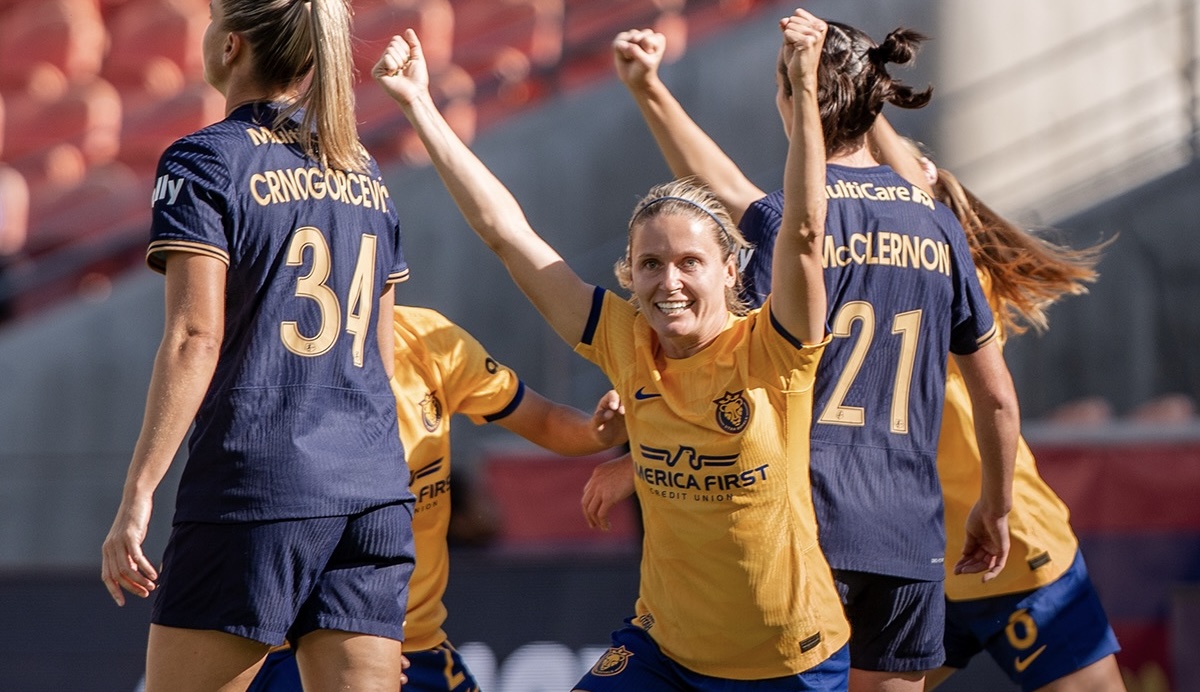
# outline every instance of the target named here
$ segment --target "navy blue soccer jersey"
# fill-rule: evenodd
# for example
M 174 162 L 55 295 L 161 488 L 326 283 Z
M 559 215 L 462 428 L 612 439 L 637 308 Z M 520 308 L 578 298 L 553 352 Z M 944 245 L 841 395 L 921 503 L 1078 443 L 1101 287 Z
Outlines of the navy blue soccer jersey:
M 383 503 L 411 499 L 396 424 L 396 410 L 379 351 L 376 333 L 379 299 L 389 284 L 406 279 L 407 268 L 401 252 L 399 223 L 390 195 L 373 160 L 365 173 L 323 169 L 295 143 L 296 123 L 272 130 L 278 107 L 261 102 L 240 107 L 222 121 L 174 142 L 160 158 L 153 196 L 152 238 L 146 258 L 151 267 L 163 272 L 167 252 L 198 252 L 227 264 L 224 334 L 218 365 L 195 421 L 177 500 L 176 521 L 240 521 L 350 514 Z
M 817 372 L 814 399 L 811 473 L 821 544 L 831 567 L 917 579 L 942 580 L 945 543 L 941 494 L 936 462 L 948 352 L 969 355 L 996 336 L 993 317 L 976 275 L 964 232 L 951 211 L 886 167 L 853 168 L 830 164 L 826 176 L 827 218 L 823 260 L 830 311 L 828 323 L 833 339 Z M 744 298 L 756 307 L 770 290 L 772 250 L 782 217 L 783 197 L 780 190 L 750 205 L 739 226 L 755 249 L 743 263 Z

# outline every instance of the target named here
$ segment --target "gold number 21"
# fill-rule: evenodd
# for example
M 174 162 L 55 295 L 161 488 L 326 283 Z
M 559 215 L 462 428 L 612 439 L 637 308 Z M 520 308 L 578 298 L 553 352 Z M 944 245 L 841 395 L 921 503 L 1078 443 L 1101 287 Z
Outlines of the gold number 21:
M 312 357 L 326 353 L 334 346 L 341 330 L 341 309 L 337 294 L 327 285 L 332 263 L 328 242 L 319 229 L 308 226 L 296 230 L 288 247 L 286 259 L 287 266 L 301 266 L 304 262 L 304 249 L 311 248 L 312 265 L 309 272 L 297 280 L 295 295 L 312 300 L 317 304 L 320 314 L 320 327 L 312 337 L 301 334 L 297 321 L 287 320 L 280 323 L 280 335 L 285 348 L 299 356 Z M 373 305 L 372 289 L 374 285 L 376 246 L 375 235 L 364 234 L 362 238 L 356 266 L 350 286 L 346 319 L 346 332 L 353 335 L 352 358 L 355 366 L 363 367 L 365 339 L 368 332 Z
M 861 327 L 844 368 L 825 407 L 818 418 L 818 423 L 852 426 L 865 426 L 865 413 L 862 407 L 846 406 L 844 400 L 859 372 L 868 352 L 875 330 L 874 306 L 864 301 L 852 301 L 842 306 L 835 315 L 831 330 L 834 337 L 845 338 L 851 336 L 851 328 L 854 322 L 861 322 Z M 909 403 L 922 314 L 921 309 L 897 314 L 893 318 L 892 333 L 901 335 L 901 343 L 892 396 L 890 415 L 890 429 L 892 433 L 907 434 L 909 429 Z

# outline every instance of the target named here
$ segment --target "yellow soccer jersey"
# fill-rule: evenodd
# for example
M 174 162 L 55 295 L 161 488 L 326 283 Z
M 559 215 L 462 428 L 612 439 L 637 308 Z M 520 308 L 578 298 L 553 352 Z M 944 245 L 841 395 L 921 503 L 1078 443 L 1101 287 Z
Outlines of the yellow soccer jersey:
M 447 638 L 441 627 L 448 613 L 442 601 L 449 577 L 449 556 L 446 539 L 450 516 L 450 417 L 456 413 L 466 414 L 476 425 L 504 417 L 518 405 L 524 389 L 514 371 L 497 363 L 471 335 L 434 310 L 398 305 L 395 309 L 395 373 L 390 383 L 397 402 L 400 435 L 411 474 L 411 488 L 416 500 L 413 522 L 416 562 L 409 588 L 405 650 L 428 650 Z
M 795 674 L 819 664 L 845 644 L 849 632 L 825 557 L 819 550 L 809 477 L 809 447 L 814 374 L 825 344 L 803 348 L 769 318 L 770 303 L 744 317 L 731 317 L 720 337 L 701 352 L 686 359 L 665 359 L 650 326 L 634 307 L 613 294 L 597 289 L 589 325 L 576 351 L 604 369 L 624 403 L 645 530 L 636 623 L 647 630 L 667 656 L 692 671 L 721 678 L 758 679 Z
M 974 431 L 974 420 L 969 396 L 962 374 L 952 359 L 948 365 L 943 418 L 938 451 L 938 468 L 944 496 L 947 544 L 945 592 L 950 600 L 971 600 L 1033 590 L 1056 580 L 1072 565 L 1079 543 L 1070 526 L 1068 508 L 1039 475 L 1034 457 L 1023 437 L 1018 440 L 1013 487 L 1013 508 L 1009 515 L 1011 547 L 1006 568 L 994 579 L 985 585 L 978 574 L 953 575 L 953 567 L 960 557 L 965 538 L 966 518 L 979 496 L 981 477 L 980 455 Z M 989 282 L 983 281 L 984 290 L 990 292 Z

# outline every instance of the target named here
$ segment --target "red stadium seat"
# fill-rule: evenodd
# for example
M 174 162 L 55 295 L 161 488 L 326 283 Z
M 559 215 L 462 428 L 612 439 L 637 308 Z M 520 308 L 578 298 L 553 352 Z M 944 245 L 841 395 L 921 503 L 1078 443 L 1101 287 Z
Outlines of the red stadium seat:
M 495 69 L 497 62 L 505 52 L 515 51 L 526 58 L 533 67 L 544 68 L 556 64 L 562 55 L 562 25 L 563 9 L 561 0 L 474 0 L 461 4 L 457 12 L 454 35 L 454 60 L 478 80 Z
M 95 0 L 40 0 L 17 4 L 4 12 L 0 26 L 0 89 L 7 91 L 24 89 L 30 74 L 40 62 L 55 66 L 72 82 L 86 81 L 98 75 L 107 40 L 107 34 Z
M 405 29 L 412 28 L 418 33 L 426 60 L 432 72 L 443 70 L 451 64 L 451 44 L 454 30 L 455 14 L 449 0 L 376 0 L 365 5 L 356 4 L 353 22 L 355 64 L 359 74 L 360 83 L 370 82 L 370 70 L 375 65 L 392 36 L 402 34 Z
M 30 208 L 30 230 L 27 242 L 27 250 L 30 255 L 37 255 L 86 237 L 124 226 L 141 217 L 149 218 L 149 183 L 124 164 L 115 163 L 92 167 L 84 178 L 74 185 L 60 187 L 43 196 Z
M 67 143 L 78 147 L 89 164 L 105 164 L 115 159 L 120 136 L 122 112 L 120 96 L 112 85 L 99 78 L 93 78 L 91 82 L 70 86 L 62 96 L 46 98 L 41 95 L 10 95 L 7 100 L 7 115 L 5 125 L 6 159 L 15 162 L 61 143 Z
M 145 89 L 147 80 L 155 78 L 148 71 L 155 70 L 162 71 L 161 61 L 168 61 L 177 68 L 185 81 L 203 81 L 202 42 L 209 18 L 206 4 L 195 0 L 128 0 L 114 13 L 109 25 L 111 48 L 101 70 L 105 78 L 122 88 L 129 86 Z
M 581 0 L 569 0 L 566 11 L 564 33 L 564 62 L 557 81 L 560 88 L 569 89 L 612 75 L 611 41 L 619 31 L 635 28 L 652 28 L 667 35 L 668 54 L 663 58 L 668 62 L 678 59 L 686 49 L 688 26 L 680 13 L 682 3 L 677 0 L 619 0 L 609 3 L 592 3 Z
M 118 159 L 132 168 L 141 175 L 147 176 L 152 175 L 160 156 L 167 146 L 180 137 L 225 118 L 225 99 L 220 93 L 204 82 L 190 84 L 172 97 L 165 99 L 141 99 L 127 110 L 123 126 Z

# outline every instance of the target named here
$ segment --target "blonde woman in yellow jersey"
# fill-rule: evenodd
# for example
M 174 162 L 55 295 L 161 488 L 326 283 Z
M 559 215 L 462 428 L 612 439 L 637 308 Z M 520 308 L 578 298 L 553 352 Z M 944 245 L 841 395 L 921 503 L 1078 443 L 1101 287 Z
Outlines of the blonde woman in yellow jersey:
M 735 297 L 738 283 L 736 252 L 744 244 L 725 210 L 706 187 L 688 180 L 658 186 L 636 205 L 629 225 L 627 250 L 617 272 L 634 296 L 630 302 L 581 280 L 529 225 L 516 200 L 449 128 L 429 97 L 427 71 L 415 32 L 395 38 L 373 72 L 383 87 L 399 102 L 468 223 L 505 263 L 510 274 L 558 334 L 607 373 L 624 404 L 645 527 L 640 591 L 634 617 L 575 689 L 590 692 L 614 690 L 845 690 L 848 676 L 847 627 L 828 566 L 819 550 L 808 473 L 813 374 L 825 344 L 825 297 L 820 258 L 825 213 L 823 141 L 816 101 L 816 68 L 827 25 L 801 10 L 781 22 L 788 75 L 797 95 L 793 123 L 805 136 L 792 139 L 785 176 L 788 200 L 776 249 L 775 291 L 762 309 L 742 314 Z
M 399 416 L 399 428 L 416 502 L 413 518 L 416 565 L 409 586 L 408 608 L 405 618 L 405 655 L 409 662 L 403 687 L 406 692 L 479 692 L 478 684 L 442 628 L 448 612 L 442 600 L 448 583 L 450 568 L 447 541 L 451 510 L 450 477 L 451 469 L 450 424 L 453 414 L 463 414 L 476 424 L 494 423 L 565 457 L 597 453 L 626 441 L 617 398 L 611 392 L 602 397 L 593 415 L 547 400 L 520 380 L 515 372 L 493 359 L 482 345 L 464 329 L 433 309 L 407 306 L 394 307 L 395 369 L 391 382 Z M 248 692 L 302 692 L 294 653 L 289 649 L 271 653 Z
M 946 665 L 927 676 L 926 689 L 933 689 L 985 649 L 1024 691 L 1107 692 L 1126 690 L 1113 654 L 1120 648 L 1087 572 L 1066 506 L 1040 476 L 1032 452 L 1023 437 L 1018 444 L 1013 486 L 1013 509 L 1009 515 L 1010 553 L 1008 564 L 993 581 L 984 582 L 954 573 L 950 565 L 959 556 L 948 553 L 945 586 L 947 602 Z M 909 180 L 921 186 L 954 211 L 966 232 L 975 265 L 1003 338 L 1032 326 L 1040 332 L 1048 327 L 1046 309 L 1063 296 L 1087 292 L 1084 284 L 1095 280 L 1100 245 L 1080 251 L 1058 246 L 1024 231 L 983 204 L 948 171 L 936 167 L 881 117 L 870 136 L 880 155 Z M 946 396 L 938 452 L 938 472 L 942 484 L 948 547 L 962 544 L 968 514 L 979 492 L 980 455 L 974 432 L 974 416 L 962 374 L 952 361 L 947 370 Z

